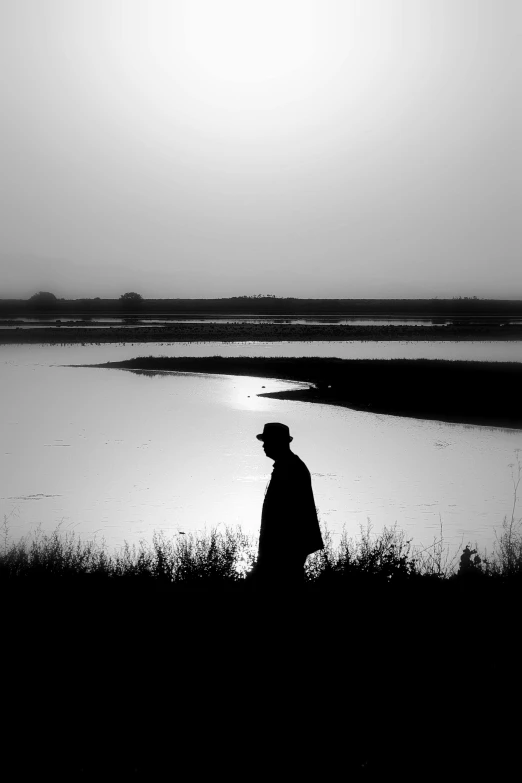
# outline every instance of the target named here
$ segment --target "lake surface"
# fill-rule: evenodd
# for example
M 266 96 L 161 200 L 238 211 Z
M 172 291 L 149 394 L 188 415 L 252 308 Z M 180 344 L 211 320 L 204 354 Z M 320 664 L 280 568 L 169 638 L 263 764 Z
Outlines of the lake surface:
M 89 357 L 85 362 L 99 363 L 143 356 L 157 355 L 172 356 L 241 356 L 264 357 L 276 356 L 291 357 L 305 357 L 318 356 L 351 359 L 366 359 L 419 358 L 476 361 L 522 362 L 522 342 L 512 341 L 367 341 L 293 341 L 262 342 L 256 341 L 226 342 L 211 341 L 207 342 L 109 343 L 68 343 L 64 334 L 64 342 L 56 345 L 39 344 L 0 345 L 0 356 L 8 361 L 11 354 L 22 357 L 24 361 L 36 364 L 76 364 L 84 362 L 79 356 Z
M 250 317 L 196 318 L 161 318 L 133 319 L 102 317 L 85 320 L 70 318 L 54 319 L 37 319 L 25 318 L 5 320 L 0 319 L 0 328 L 14 329 L 19 328 L 47 328 L 51 327 L 62 328 L 81 326 L 115 325 L 132 328 L 138 325 L 141 327 L 185 323 L 217 323 L 280 324 L 323 325 L 327 324 L 350 325 L 385 326 L 398 325 L 421 326 L 433 325 L 433 321 L 429 319 L 394 319 L 318 318 Z M 509 321 L 509 323 L 518 323 L 518 321 Z
M 85 538 L 104 538 L 109 547 L 151 539 L 154 529 L 169 535 L 240 524 L 246 533 L 258 533 L 263 495 L 272 467 L 255 436 L 267 421 L 285 421 L 294 435 L 293 449 L 310 467 L 320 517 L 337 538 L 344 525 L 351 536 L 370 518 L 375 533 L 395 523 L 418 545 L 429 546 L 442 530 L 451 551 L 468 542 L 491 549 L 504 516 L 512 514 L 513 494 L 511 467 L 522 444 L 522 431 L 401 418 L 329 406 L 258 398 L 259 393 L 285 389 L 296 384 L 259 378 L 188 374 L 138 375 L 124 370 L 68 367 L 62 365 L 96 363 L 145 355 L 303 356 L 456 358 L 522 361 L 521 343 L 213 343 L 201 344 L 8 345 L 0 347 L 0 381 L 2 392 L 0 459 L 0 514 L 7 517 L 12 540 L 38 528 L 74 530 Z
M 305 317 L 300 318 L 279 316 L 275 317 L 256 317 L 252 316 L 240 317 L 182 317 L 137 319 L 136 318 L 98 317 L 86 319 L 65 316 L 61 319 L 51 318 L 30 318 L 0 319 L 0 328 L 13 330 L 18 329 L 50 328 L 63 329 L 70 327 L 99 327 L 105 325 L 131 328 L 186 323 L 227 324 L 282 324 L 305 325 L 325 325 L 329 324 L 359 326 L 429 326 L 452 323 L 456 318 L 441 319 L 405 318 L 381 318 Z M 522 323 L 521 318 L 511 318 L 487 317 L 469 319 L 469 323 L 489 324 L 500 320 L 504 323 L 514 325 Z

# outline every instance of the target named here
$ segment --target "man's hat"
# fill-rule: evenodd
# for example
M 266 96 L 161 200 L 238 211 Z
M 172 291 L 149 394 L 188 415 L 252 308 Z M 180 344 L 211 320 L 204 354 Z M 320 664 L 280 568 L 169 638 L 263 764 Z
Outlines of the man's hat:
M 289 426 L 281 423 L 268 423 L 264 425 L 263 433 L 256 435 L 257 439 L 261 441 L 268 440 L 280 440 L 289 442 L 294 439 L 290 436 Z

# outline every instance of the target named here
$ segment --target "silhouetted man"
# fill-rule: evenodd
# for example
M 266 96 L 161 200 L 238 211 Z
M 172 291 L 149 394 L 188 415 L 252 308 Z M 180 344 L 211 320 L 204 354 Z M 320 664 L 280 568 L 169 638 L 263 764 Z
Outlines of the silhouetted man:
M 287 426 L 280 423 L 269 423 L 264 426 L 263 433 L 256 436 L 262 442 L 265 455 L 274 461 L 272 476 L 266 491 L 263 505 L 257 564 L 254 573 L 259 580 L 268 584 L 297 584 L 303 580 L 305 562 L 308 555 L 324 546 L 320 530 L 309 471 L 304 462 L 290 450 L 291 435 Z

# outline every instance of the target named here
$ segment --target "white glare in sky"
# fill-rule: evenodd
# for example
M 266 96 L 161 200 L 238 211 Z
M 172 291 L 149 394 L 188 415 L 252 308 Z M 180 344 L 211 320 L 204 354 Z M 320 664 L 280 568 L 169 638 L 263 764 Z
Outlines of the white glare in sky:
M 313 128 L 333 121 L 331 117 L 349 109 L 374 115 L 380 100 L 385 102 L 378 121 L 385 121 L 391 96 L 397 102 L 393 80 L 398 76 L 403 91 L 410 79 L 402 66 L 405 53 L 402 46 L 403 18 L 381 2 L 369 4 L 361 9 L 357 3 L 308 0 L 220 0 L 193 0 L 185 3 L 144 3 L 128 6 L 124 15 L 104 13 L 101 23 L 105 45 L 99 56 L 105 59 L 104 75 L 117 71 L 121 91 L 119 102 L 152 113 L 159 124 L 176 122 L 204 132 L 243 141 L 262 136 L 268 130 L 284 139 L 289 129 L 313 135 Z M 85 51 L 86 67 L 92 66 L 93 52 Z
M 241 0 L 229 0 L 223 3 L 197 2 L 188 7 L 184 37 L 187 61 L 195 67 L 197 74 L 222 87 L 247 84 L 278 88 L 278 83 L 291 79 L 304 78 L 307 74 L 327 52 L 328 42 L 318 24 L 319 20 L 310 5 L 302 2 L 281 3 L 265 0 L 261 3 L 246 3 Z

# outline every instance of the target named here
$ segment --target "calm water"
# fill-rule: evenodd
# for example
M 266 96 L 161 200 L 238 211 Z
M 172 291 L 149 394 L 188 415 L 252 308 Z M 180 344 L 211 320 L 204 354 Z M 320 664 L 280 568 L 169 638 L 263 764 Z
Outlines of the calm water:
M 86 321 L 63 317 L 60 328 L 71 326 L 99 326 L 103 324 L 117 325 L 132 328 L 137 325 L 141 327 L 180 323 L 224 323 L 277 324 L 286 323 L 290 324 L 313 325 L 337 324 L 342 325 L 379 325 L 383 326 L 390 325 L 433 325 L 432 320 L 420 319 L 385 319 L 325 318 L 321 319 L 305 318 L 262 317 L 258 318 L 251 317 L 205 318 L 180 318 L 160 319 L 133 320 L 131 324 L 128 319 L 107 317 L 103 318 L 93 318 Z M 59 322 L 55 319 L 39 319 L 22 318 L 16 319 L 16 325 L 10 320 L 0 320 L 0 327 L 10 329 L 43 327 L 48 328 L 54 326 Z
M 25 362 L 36 364 L 59 364 L 89 362 L 103 362 L 150 355 L 179 356 L 274 356 L 301 357 L 318 356 L 350 359 L 363 358 L 387 359 L 398 358 L 416 358 L 487 361 L 522 362 L 522 342 L 510 341 L 485 342 L 423 341 L 290 341 L 263 342 L 253 341 L 233 342 L 139 343 L 105 343 L 80 345 L 76 343 L 66 343 L 66 334 L 62 345 L 0 345 L 0 356 L 9 361 L 12 355 L 21 356 Z
M 275 317 L 243 317 L 171 318 L 161 318 L 133 319 L 102 317 L 83 320 L 65 316 L 59 321 L 55 318 L 50 319 L 34 318 L 0 319 L 0 328 L 10 329 L 47 328 L 51 327 L 62 328 L 83 326 L 117 325 L 121 327 L 133 328 L 137 326 L 143 327 L 182 323 L 233 323 L 266 324 L 328 325 L 329 324 L 345 325 L 386 326 L 431 326 L 435 323 L 432 319 L 412 318 L 395 319 L 383 318 L 351 318 L 319 317 L 315 318 Z M 510 324 L 521 324 L 522 318 L 511 318 L 504 321 Z M 491 322 L 487 317 L 476 322 L 483 323 Z
M 441 520 L 445 539 L 455 551 L 462 540 L 490 548 L 504 516 L 511 513 L 513 490 L 510 466 L 522 444 L 522 431 L 406 419 L 327 406 L 266 399 L 256 394 L 290 387 L 288 382 L 227 376 L 176 374 L 145 376 L 119 370 L 65 367 L 60 365 L 103 362 L 141 355 L 297 355 L 456 358 L 522 361 L 522 351 L 519 343 L 394 343 L 157 344 L 137 345 L 1 346 L 0 351 L 0 381 L 2 392 L 0 467 L 0 514 L 7 516 L 13 540 L 38 527 L 73 529 L 85 537 L 103 537 L 110 547 L 151 538 L 154 529 L 174 534 L 240 523 L 245 531 L 257 533 L 263 496 L 272 466 L 255 437 L 266 421 L 282 420 L 288 424 L 294 436 L 293 448 L 310 467 L 321 520 L 338 536 L 344 524 L 351 535 L 370 519 L 376 533 L 395 522 L 419 545 L 428 546 L 439 533 Z

